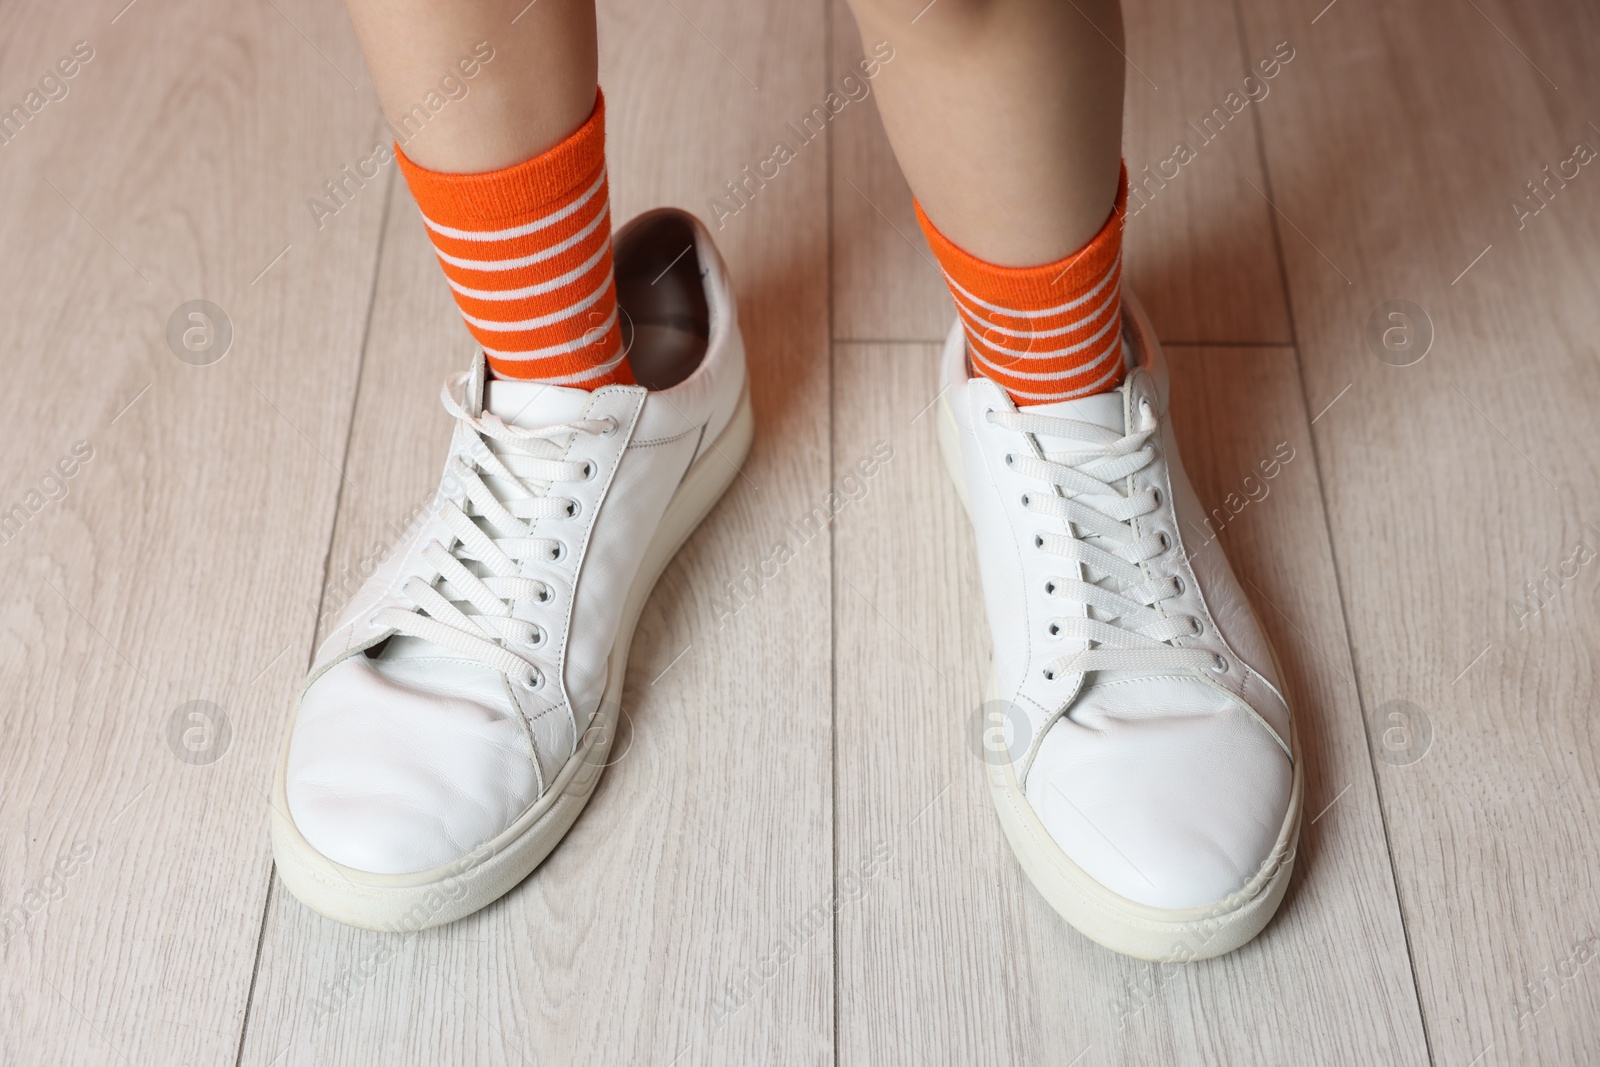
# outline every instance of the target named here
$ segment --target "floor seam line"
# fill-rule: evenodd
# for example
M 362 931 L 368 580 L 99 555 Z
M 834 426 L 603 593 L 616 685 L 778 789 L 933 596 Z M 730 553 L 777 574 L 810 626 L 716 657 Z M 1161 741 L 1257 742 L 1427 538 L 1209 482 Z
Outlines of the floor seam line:
M 378 284 L 394 191 L 394 173 L 391 169 L 386 185 L 374 254 L 367 307 L 358 352 L 358 360 L 347 424 L 347 432 L 322 570 L 321 591 L 318 597 L 318 613 L 313 624 L 308 660 L 313 660 L 326 597 L 326 592 L 344 496 L 347 469 L 375 309 Z M 263 908 L 250 981 L 248 985 L 235 1060 L 235 1067 L 242 1066 L 255 990 L 258 981 L 267 925 L 273 898 L 275 863 L 269 859 L 267 891 L 263 899 Z
M 1418 1019 L 1424 1041 L 1424 1052 L 1431 1067 L 1436 1063 L 1417 968 L 1416 957 L 1402 896 L 1383 790 L 1366 725 L 1366 704 L 1356 652 L 1337 543 L 1334 537 L 1324 469 L 1314 427 L 1306 425 L 1318 486 L 1318 493 L 1340 609 L 1346 651 L 1351 667 L 1353 685 L 1379 813 L 1397 913 L 1402 929 Z M 1300 386 L 1303 417 L 1309 419 L 1311 412 L 1302 350 L 1281 233 L 1276 212 L 1268 212 L 1280 281 L 1294 351 L 1297 376 Z M 1270 204 L 1277 200 L 1265 147 L 1266 136 L 1258 111 L 1251 114 L 1259 167 Z M 1242 58 L 1250 53 L 1241 0 L 1232 0 Z

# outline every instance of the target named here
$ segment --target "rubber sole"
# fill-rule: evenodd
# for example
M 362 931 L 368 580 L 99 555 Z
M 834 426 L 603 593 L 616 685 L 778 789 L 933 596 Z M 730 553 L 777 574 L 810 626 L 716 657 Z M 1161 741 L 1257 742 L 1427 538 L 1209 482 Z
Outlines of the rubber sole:
M 1009 760 L 987 766 L 988 785 L 1004 832 L 1026 876 L 1045 899 L 1069 924 L 1100 945 L 1129 957 L 1158 962 L 1185 962 L 1221 956 L 1249 942 L 1267 925 L 1280 904 L 1292 876 L 1303 801 L 1303 768 L 1297 731 L 1291 730 L 1293 767 L 1290 802 L 1273 848 L 1259 869 L 1241 889 L 1216 903 L 1185 909 L 1164 909 L 1142 904 L 1111 891 L 1074 863 L 1054 840 L 1030 804 Z M 970 512 L 965 487 L 959 431 L 947 397 L 941 397 L 938 431 L 940 451 L 964 507 Z M 989 700 L 998 698 L 991 676 Z
M 292 894 L 313 911 L 348 925 L 380 931 L 413 931 L 447 924 L 482 909 L 512 889 L 536 869 L 569 830 L 589 800 L 607 764 L 615 735 L 627 660 L 636 624 L 651 591 L 669 562 L 737 476 L 753 440 L 753 418 L 747 385 L 732 418 L 711 449 L 690 467 L 667 508 L 644 557 L 625 604 L 599 710 L 570 757 L 543 795 L 500 835 L 453 863 L 409 875 L 383 875 L 353 870 L 323 856 L 303 838 L 288 813 L 285 775 L 293 718 L 287 730 L 274 781 L 272 812 L 273 856 L 280 877 Z

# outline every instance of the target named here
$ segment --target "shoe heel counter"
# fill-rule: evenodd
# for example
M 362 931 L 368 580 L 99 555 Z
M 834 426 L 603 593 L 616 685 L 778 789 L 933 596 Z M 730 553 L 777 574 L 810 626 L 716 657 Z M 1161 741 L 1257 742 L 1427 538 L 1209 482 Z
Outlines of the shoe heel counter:
M 748 375 L 746 349 L 738 314 L 737 301 L 726 265 L 710 232 L 698 218 L 690 215 L 695 233 L 697 254 L 701 264 L 711 321 L 708 345 L 708 359 L 716 359 L 716 398 L 695 458 L 705 454 L 731 423 L 747 390 Z

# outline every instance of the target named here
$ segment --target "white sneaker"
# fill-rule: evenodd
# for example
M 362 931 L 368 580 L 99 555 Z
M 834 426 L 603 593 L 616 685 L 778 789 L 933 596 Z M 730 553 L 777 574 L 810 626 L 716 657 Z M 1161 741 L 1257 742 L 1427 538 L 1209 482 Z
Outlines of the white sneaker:
M 1005 738 L 1004 751 L 986 751 L 991 789 L 1005 833 L 1029 878 L 1054 908 L 1085 935 L 1120 953 L 1151 960 L 1198 960 L 1231 951 L 1255 936 L 1275 912 L 1290 879 L 1301 808 L 1302 776 L 1297 741 L 1270 647 L 1218 546 L 1186 554 L 1186 532 L 1202 530 L 1203 512 L 1179 461 L 1167 413 L 1168 379 L 1159 344 L 1134 299 L 1124 297 L 1126 382 L 1112 393 L 1021 409 L 992 380 L 969 375 L 965 339 L 958 321 L 944 349 L 941 447 L 974 525 L 994 651 L 988 738 Z
M 731 289 L 709 233 L 685 213 L 666 209 L 642 215 L 616 234 L 618 292 L 633 324 L 630 363 L 642 384 L 586 391 L 527 382 L 487 380 L 481 353 L 470 371 L 448 380 L 442 399 L 457 422 L 444 475 L 434 500 L 352 601 L 319 651 L 286 737 L 275 780 L 272 833 L 278 874 L 298 899 L 329 918 L 375 930 L 414 930 L 454 921 L 501 897 L 535 868 L 574 823 L 609 757 L 632 632 L 647 596 L 669 560 L 730 484 L 749 449 L 752 427 L 743 349 Z

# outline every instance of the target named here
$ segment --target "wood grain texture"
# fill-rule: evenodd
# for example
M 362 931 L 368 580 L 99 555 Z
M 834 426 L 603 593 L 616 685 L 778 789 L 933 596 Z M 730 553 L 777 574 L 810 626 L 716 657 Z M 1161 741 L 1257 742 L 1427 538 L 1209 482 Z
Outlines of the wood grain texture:
M 900 172 L 878 114 L 875 96 L 849 104 L 831 123 L 831 264 L 832 336 L 839 340 L 931 340 L 942 338 L 956 314 L 937 265 L 915 218 L 911 192 Z M 830 83 L 852 72 L 863 53 L 859 32 L 845 0 L 827 0 L 831 5 Z
M 1284 40 L 1296 56 L 1132 221 L 1128 272 L 1168 341 L 1232 343 L 1172 348 L 1177 426 L 1201 500 L 1227 509 L 1255 465 L 1283 441 L 1296 457 L 1219 535 L 1281 654 L 1307 749 L 1307 822 L 1289 898 L 1261 939 L 1222 960 L 1168 970 L 1112 957 L 1067 929 L 1022 878 L 993 817 L 968 731 L 988 659 L 971 539 L 932 442 L 933 346 L 952 314 L 871 103 L 856 103 L 742 204 L 727 193 L 832 86 L 860 48 L 844 4 L 605 3 L 602 30 L 615 216 L 675 203 L 710 220 L 732 267 L 751 356 L 758 440 L 744 476 L 666 572 L 635 639 L 622 751 L 582 820 L 535 877 L 479 916 L 411 938 L 368 935 L 310 915 L 271 876 L 265 797 L 284 722 L 317 634 L 435 483 L 448 430 L 435 389 L 472 351 L 403 185 L 391 172 L 351 186 L 319 223 L 307 205 L 384 138 L 359 52 L 340 8 L 296 0 L 233 9 L 117 0 L 95 10 L 37 4 L 0 10 L 0 110 L 17 102 L 80 39 L 95 55 L 0 151 L 0 348 L 13 379 L 0 404 L 0 557 L 9 561 L 0 685 L 0 1064 L 629 1063 L 1583 1063 L 1597 1058 L 1600 799 L 1593 650 L 1600 638 L 1600 494 L 1591 427 L 1600 392 L 1596 277 L 1600 179 L 1592 163 L 1547 180 L 1581 142 L 1600 150 L 1599 13 L 1571 0 L 1524 8 L 1501 1 L 1173 7 L 1128 0 L 1129 164 L 1142 174 Z M 200 297 L 226 309 L 234 339 L 220 363 L 187 366 L 167 347 L 168 316 Z M 1401 299 L 1425 309 L 1434 343 L 1414 366 L 1380 363 L 1365 337 L 1378 305 Z M 215 763 L 183 763 L 168 739 L 174 712 L 193 699 L 220 706 L 231 732 Z M 1395 751 L 1397 700 L 1422 708 L 1431 732 L 1419 761 Z M 794 554 L 730 620 L 727 584 L 759 571 L 781 540 Z M 849 503 L 821 537 L 795 530 L 832 490 Z M 882 440 L 895 454 L 868 478 L 857 465 Z M 52 480 L 78 440 L 94 453 Z
M 1289 317 L 1273 243 L 1269 208 L 1251 188 L 1264 184 L 1255 124 L 1259 112 L 1273 107 L 1275 87 L 1298 73 L 1290 62 L 1271 79 L 1262 79 L 1258 64 L 1272 56 L 1270 48 L 1244 51 L 1231 7 L 1216 0 L 1199 4 L 1128 0 L 1123 7 L 1129 66 L 1126 82 L 1124 153 L 1130 179 L 1130 213 L 1126 241 L 1126 277 L 1145 305 L 1160 336 L 1175 342 L 1284 344 L 1290 341 Z M 1186 163 L 1180 145 L 1193 152 Z
M 1600 390 L 1594 347 L 1600 316 L 1593 294 L 1600 226 L 1600 179 L 1590 163 L 1549 184 L 1539 214 L 1521 219 L 1512 202 L 1538 205 L 1526 185 L 1570 158 L 1578 141 L 1600 149 L 1595 110 L 1600 77 L 1589 57 L 1598 26 L 1593 6 L 1340 2 L 1309 24 L 1316 12 L 1244 0 L 1250 47 L 1285 38 L 1298 42 L 1297 72 L 1261 117 L 1293 308 L 1313 411 L 1348 391 L 1316 424 L 1316 440 L 1365 712 L 1386 725 L 1393 700 L 1418 705 L 1431 722 L 1431 746 L 1419 763 L 1376 764 L 1430 1045 L 1438 1064 L 1577 1063 L 1600 1057 L 1600 985 L 1592 962 L 1600 895 L 1594 876 L 1600 809 L 1593 649 L 1600 638 L 1596 569 L 1573 558 L 1592 560 L 1600 502 L 1592 427 Z M 1415 303 L 1432 322 L 1433 345 L 1421 362 L 1397 368 L 1369 353 L 1363 332 L 1385 301 Z M 1531 602 L 1525 583 L 1547 583 Z
M 1267 204 L 1250 187 L 1264 185 L 1252 110 L 1273 105 L 1272 87 L 1295 72 L 1292 62 L 1276 78 L 1250 90 L 1262 97 L 1259 104 L 1246 103 L 1236 115 L 1227 109 L 1228 93 L 1240 90 L 1244 76 L 1263 55 L 1243 56 L 1233 9 L 1224 4 L 1178 5 L 1129 0 L 1124 11 L 1128 64 L 1124 151 L 1131 180 L 1140 183 L 1146 202 L 1134 197 L 1126 238 L 1126 277 L 1145 302 L 1159 332 L 1173 340 L 1222 343 L 1288 343 L 1289 328 Z M 836 340 L 941 340 L 955 311 L 914 216 L 911 195 L 893 156 L 873 99 L 848 105 L 833 122 L 833 333 Z M 862 48 L 845 0 L 833 0 L 833 81 L 850 72 Z M 1167 164 L 1180 140 L 1193 150 L 1192 161 Z M 1223 108 L 1224 119 L 1203 125 L 1213 108 Z M 925 18 L 939 18 L 939 9 L 932 6 Z
M 837 345 L 834 468 L 840 480 L 880 437 L 892 444 L 893 456 L 835 522 L 837 659 L 839 880 L 862 883 L 859 899 L 839 912 L 840 1062 L 1109 1063 L 1424 1063 L 1427 1057 L 1345 638 L 1293 351 L 1286 349 L 1178 349 L 1173 354 L 1174 417 L 1200 500 L 1229 517 L 1205 552 L 1226 549 L 1280 654 L 1308 767 L 1307 812 L 1293 884 L 1278 916 L 1259 939 L 1231 956 L 1183 967 L 1146 964 L 1114 956 L 1069 929 L 1023 878 L 993 815 L 973 728 L 988 670 L 987 633 L 968 524 L 937 451 L 932 410 L 918 414 L 936 392 L 935 345 Z M 1260 462 L 1288 455 L 1273 479 L 1263 479 Z
M 603 1063 L 815 1062 L 832 1056 L 832 940 L 826 924 L 795 944 L 790 928 L 831 892 L 829 549 L 825 538 L 806 546 L 732 616 L 726 584 L 756 571 L 782 527 L 824 497 L 827 480 L 825 149 L 811 147 L 716 234 L 734 277 L 750 359 L 758 439 L 744 474 L 669 568 L 645 610 L 632 650 L 619 751 L 583 817 L 539 871 L 500 902 L 456 925 L 410 937 L 357 932 L 317 917 L 278 888 L 268 915 L 242 1063 Z M 618 5 L 602 10 L 613 210 L 618 221 L 655 204 L 677 204 L 708 216 L 707 204 L 819 90 L 823 80 L 822 23 L 806 10 L 776 3 L 739 7 L 684 2 L 648 8 Z M 352 437 L 349 479 L 332 556 L 334 579 L 382 546 L 432 487 L 449 428 L 436 403 L 437 382 L 471 351 L 412 204 L 397 185 Z M 692 142 L 683 136 L 683 115 L 722 115 Z M 509 30 L 497 53 L 514 63 L 517 37 Z
M 376 129 L 371 93 L 352 87 L 274 9 L 180 2 L 131 8 L 11 7 L 0 18 L 8 108 L 82 39 L 94 55 L 0 152 L 4 308 L 4 508 L 38 491 L 56 497 L 7 536 L 0 682 L 8 696 L 0 734 L 0 1063 L 231 1063 L 236 1053 L 270 872 L 263 793 L 285 703 L 303 666 L 335 503 L 383 205 L 382 195 L 357 197 L 319 234 L 304 202 Z M 168 349 L 168 318 L 181 303 L 202 297 L 222 307 L 232 327 L 231 345 L 219 363 L 189 366 Z M 355 45 L 331 9 L 283 4 L 329 56 L 352 57 Z M 179 719 L 179 747 L 170 747 L 172 717 L 194 699 L 215 703 L 230 724 L 228 735 Z M 94 451 L 62 485 L 45 479 L 79 439 Z M 178 759 L 187 736 L 201 764 Z M 257 276 L 289 244 L 295 248 L 265 276 Z

